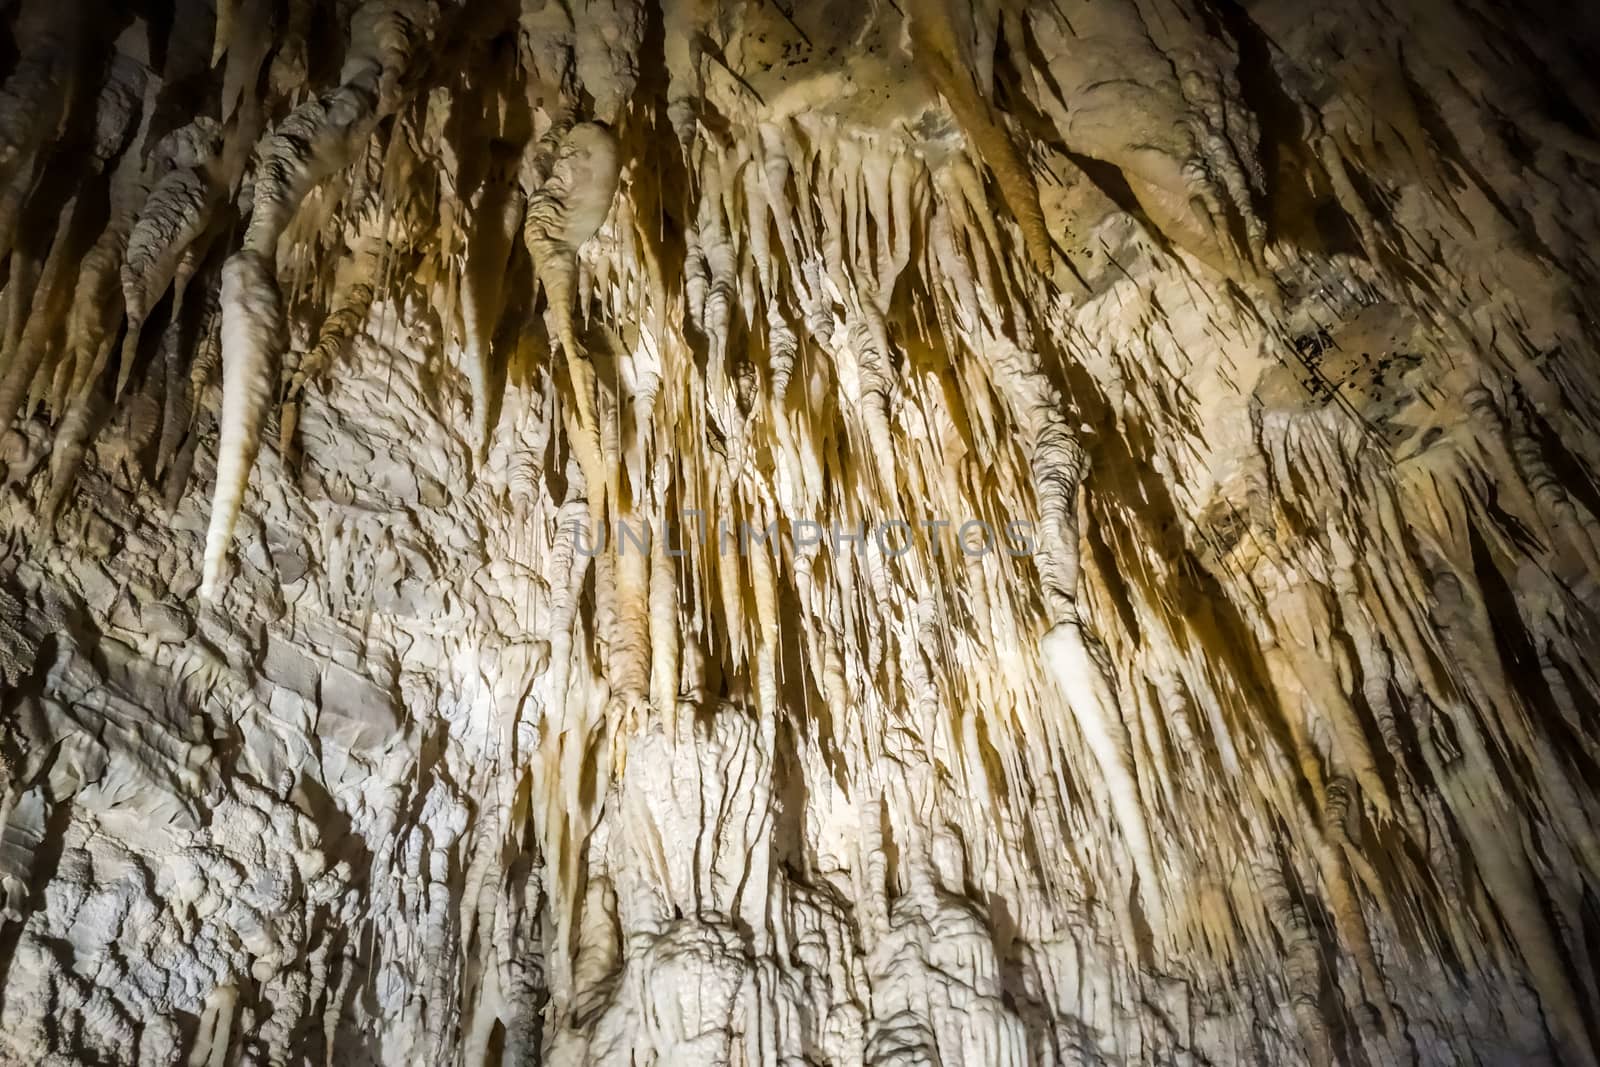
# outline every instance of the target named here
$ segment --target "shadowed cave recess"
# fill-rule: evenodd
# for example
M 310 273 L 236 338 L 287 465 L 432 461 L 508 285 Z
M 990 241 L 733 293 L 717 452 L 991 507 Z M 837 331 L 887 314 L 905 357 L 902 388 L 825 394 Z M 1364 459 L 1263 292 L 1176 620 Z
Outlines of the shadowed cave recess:
M 626 1065 L 843 1067 L 1595 1065 L 1600 1059 L 1600 123 L 1600 13 L 1582 0 L 144 0 L 0 0 L 0 1065 Z

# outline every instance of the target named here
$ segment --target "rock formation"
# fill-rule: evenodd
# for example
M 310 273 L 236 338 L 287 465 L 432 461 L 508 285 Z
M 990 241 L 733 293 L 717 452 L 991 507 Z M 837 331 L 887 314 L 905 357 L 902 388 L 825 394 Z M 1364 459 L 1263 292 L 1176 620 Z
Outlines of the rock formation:
M 14 0 L 0 5 L 0 1035 L 0 1064 L 512 1065 L 1589 1064 L 1600 1062 L 1600 225 L 1600 20 L 1582 0 L 1004 0 Z

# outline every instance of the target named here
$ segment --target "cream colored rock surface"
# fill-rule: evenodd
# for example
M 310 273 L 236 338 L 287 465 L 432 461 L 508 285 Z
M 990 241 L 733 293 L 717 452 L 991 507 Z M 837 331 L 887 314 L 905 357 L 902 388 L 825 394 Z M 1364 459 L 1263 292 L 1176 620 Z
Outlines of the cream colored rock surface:
M 0 17 L 0 1064 L 512 1065 L 1595 1064 L 1600 1046 L 1600 270 L 1600 29 L 1587 5 L 1493 0 L 1056 0 L 1052 1 L 180 0 L 134 5 L 18 0 Z

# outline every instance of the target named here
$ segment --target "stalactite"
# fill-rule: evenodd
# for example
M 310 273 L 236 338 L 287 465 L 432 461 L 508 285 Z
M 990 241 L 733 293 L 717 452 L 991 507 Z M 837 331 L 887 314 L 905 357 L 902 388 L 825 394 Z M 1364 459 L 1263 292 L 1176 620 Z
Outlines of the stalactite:
M 491 411 L 489 351 L 493 330 L 501 308 L 501 292 L 511 246 L 524 212 L 524 201 L 511 173 L 505 172 L 491 174 L 484 184 L 468 250 L 468 269 L 462 285 L 463 355 L 472 393 L 473 447 L 480 462 L 488 449 Z
M 578 420 L 585 439 L 597 434 L 592 365 L 576 337 L 575 283 L 578 270 L 577 250 L 598 231 L 611 205 L 618 174 L 617 147 L 613 135 L 597 124 L 579 123 L 562 136 L 547 177 L 529 197 L 523 229 L 538 279 L 544 288 L 567 365 Z M 598 471 L 598 441 L 587 441 L 579 446 L 591 471 Z M 595 479 L 590 492 L 598 492 L 604 481 Z
M 1026 250 L 1036 269 L 1047 270 L 1052 266 L 1049 238 L 1033 176 L 986 97 L 985 87 L 973 82 L 971 56 L 958 34 L 955 15 L 947 0 L 916 0 L 910 7 L 909 31 L 918 60 L 947 102 L 988 166 L 994 171 L 1002 196 L 1021 229 Z M 981 17 L 974 8 L 973 18 Z
M 78 206 L 73 202 L 64 208 L 60 224 L 35 286 L 29 311 L 0 381 L 0 419 L 9 422 L 26 396 L 34 380 L 50 363 L 50 352 L 57 344 L 61 317 L 66 310 L 69 295 L 66 279 L 74 264 L 76 237 L 73 224 Z
M 124 306 L 128 322 L 117 378 L 116 395 L 121 396 L 131 376 L 144 322 L 157 301 L 175 280 L 178 284 L 174 304 L 175 315 L 181 307 L 182 293 L 192 269 L 182 269 L 186 253 L 206 228 L 221 192 L 209 158 L 200 164 L 178 168 L 161 178 L 153 187 L 129 234 L 125 257 L 121 268 Z
M 281 298 L 270 268 L 258 253 L 246 250 L 230 259 L 223 270 L 221 340 L 223 388 L 216 483 L 205 547 L 201 596 L 209 598 L 218 595 L 234 526 L 243 504 L 249 475 L 259 444 L 264 413 L 271 398 L 281 351 Z

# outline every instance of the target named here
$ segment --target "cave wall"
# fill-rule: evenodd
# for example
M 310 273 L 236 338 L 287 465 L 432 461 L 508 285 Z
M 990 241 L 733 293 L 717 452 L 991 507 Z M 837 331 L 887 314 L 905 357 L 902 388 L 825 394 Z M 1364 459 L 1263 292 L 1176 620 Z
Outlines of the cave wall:
M 0 73 L 0 461 L 0 1062 L 6 1063 L 1577 1064 L 1596 1062 L 1600 763 L 1600 397 L 1595 300 L 1600 111 L 1591 13 L 1557 4 L 1253 0 L 836 3 L 604 0 L 177 0 L 106 11 L 76 0 L 8 3 Z

